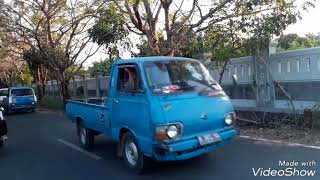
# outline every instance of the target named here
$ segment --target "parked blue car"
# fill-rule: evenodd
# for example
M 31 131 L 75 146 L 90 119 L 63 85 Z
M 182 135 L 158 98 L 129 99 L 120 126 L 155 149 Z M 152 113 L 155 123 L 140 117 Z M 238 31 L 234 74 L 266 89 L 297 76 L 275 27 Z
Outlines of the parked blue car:
M 4 107 L 5 111 L 7 114 L 18 111 L 35 111 L 35 110 L 37 103 L 37 98 L 33 89 L 30 87 L 20 86 L 22 87 L 12 87 L 8 88 L 7 97 L 4 98 L 2 102 L 2 107 Z
M 68 101 L 66 105 L 66 112 L 70 119 L 77 124 L 77 131 L 80 142 L 85 149 L 93 146 L 95 136 L 101 133 L 111 137 L 114 141 L 118 142 L 118 155 L 123 157 L 124 162 L 128 167 L 136 172 L 141 172 L 145 168 L 148 157 L 160 161 L 172 161 L 189 159 L 212 151 L 228 143 L 238 134 L 234 126 L 236 117 L 230 100 L 217 82 L 211 76 L 208 71 L 199 61 L 191 59 L 178 57 L 145 57 L 117 61 L 113 64 L 109 87 L 108 96 L 104 101 L 100 100 Z

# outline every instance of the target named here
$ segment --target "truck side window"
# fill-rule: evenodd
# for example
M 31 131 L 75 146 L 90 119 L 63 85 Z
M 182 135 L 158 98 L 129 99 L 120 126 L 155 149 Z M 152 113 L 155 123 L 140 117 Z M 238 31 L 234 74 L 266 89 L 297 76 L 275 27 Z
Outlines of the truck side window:
M 119 67 L 118 75 L 118 79 L 117 86 L 118 91 L 127 92 L 141 92 L 143 89 L 141 84 L 141 80 L 136 66 L 132 65 L 133 66 L 129 66 Z

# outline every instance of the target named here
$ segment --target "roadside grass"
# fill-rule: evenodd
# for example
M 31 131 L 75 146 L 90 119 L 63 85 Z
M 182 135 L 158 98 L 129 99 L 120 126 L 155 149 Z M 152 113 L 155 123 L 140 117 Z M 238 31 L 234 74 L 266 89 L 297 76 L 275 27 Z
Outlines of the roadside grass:
M 317 111 L 313 112 L 312 116 L 313 122 L 313 128 L 318 129 L 320 132 L 320 111 Z
M 237 113 L 239 120 L 236 127 L 240 130 L 240 134 L 246 136 L 271 140 L 284 141 L 286 142 L 303 144 L 315 146 L 320 146 L 320 111 L 314 111 L 308 114 L 304 113 L 297 121 L 293 121 L 291 116 L 287 114 L 279 113 L 256 113 L 249 111 L 243 111 Z
M 38 109 L 41 110 L 49 109 L 50 110 L 60 110 L 58 111 L 64 110 L 64 105 L 62 101 L 57 97 L 46 96 L 42 98 L 38 103 Z

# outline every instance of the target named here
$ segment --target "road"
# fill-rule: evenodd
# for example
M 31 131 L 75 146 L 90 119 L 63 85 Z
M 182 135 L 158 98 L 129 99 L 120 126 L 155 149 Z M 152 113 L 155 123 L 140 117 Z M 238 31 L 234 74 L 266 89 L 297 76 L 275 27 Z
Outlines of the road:
M 258 179 L 262 177 L 254 177 L 252 168 L 277 169 L 284 169 L 279 166 L 279 160 L 295 161 L 299 163 L 306 161 L 316 161 L 316 165 L 305 169 L 309 169 L 316 170 L 316 174 L 312 177 L 303 177 L 299 176 L 291 177 L 270 177 L 261 179 L 320 179 L 320 150 L 316 149 L 301 147 L 296 147 L 263 142 L 249 139 L 237 138 L 233 143 L 222 148 L 210 154 L 186 161 L 174 162 L 153 163 L 148 172 L 142 175 L 136 175 L 126 170 L 121 160 L 115 156 L 115 143 L 111 142 L 108 138 L 102 136 L 97 138 L 95 147 L 92 151 L 88 152 L 77 149 L 78 143 L 75 131 L 75 126 L 63 116 L 56 113 L 41 112 L 11 115 L 7 117 L 9 129 L 9 140 L 6 146 L 0 150 L 0 180 L 79 180 L 102 179 L 110 179 L 114 180 L 133 179 L 145 180 L 150 179 L 154 180 L 159 179 L 188 179 L 228 180 L 239 179 L 243 180 Z M 298 169 L 304 169 L 299 165 Z

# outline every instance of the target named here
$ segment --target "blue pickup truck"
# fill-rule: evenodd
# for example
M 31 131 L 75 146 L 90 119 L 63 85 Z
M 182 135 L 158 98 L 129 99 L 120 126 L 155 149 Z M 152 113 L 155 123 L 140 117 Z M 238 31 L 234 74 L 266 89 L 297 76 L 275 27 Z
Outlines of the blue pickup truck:
M 5 113 L 8 114 L 18 111 L 35 111 L 35 110 L 37 103 L 37 99 L 36 95 L 34 91 L 31 87 L 23 86 L 16 86 L 14 87 L 10 87 L 5 90 L 2 90 L 1 93 L 3 95 L 2 100 L 0 103 L 1 106 L 5 109 Z
M 109 136 L 118 143 L 117 155 L 122 157 L 128 167 L 136 172 L 142 172 L 150 158 L 160 161 L 172 161 L 189 159 L 210 152 L 230 142 L 238 133 L 234 126 L 236 117 L 230 100 L 218 83 L 212 78 L 208 71 L 199 61 L 187 58 L 177 57 L 145 57 L 117 61 L 113 64 L 109 87 L 108 96 L 105 100 L 83 101 L 69 100 L 66 105 L 67 116 L 77 125 L 77 131 L 80 143 L 85 149 L 93 146 L 95 136 L 101 134 Z

